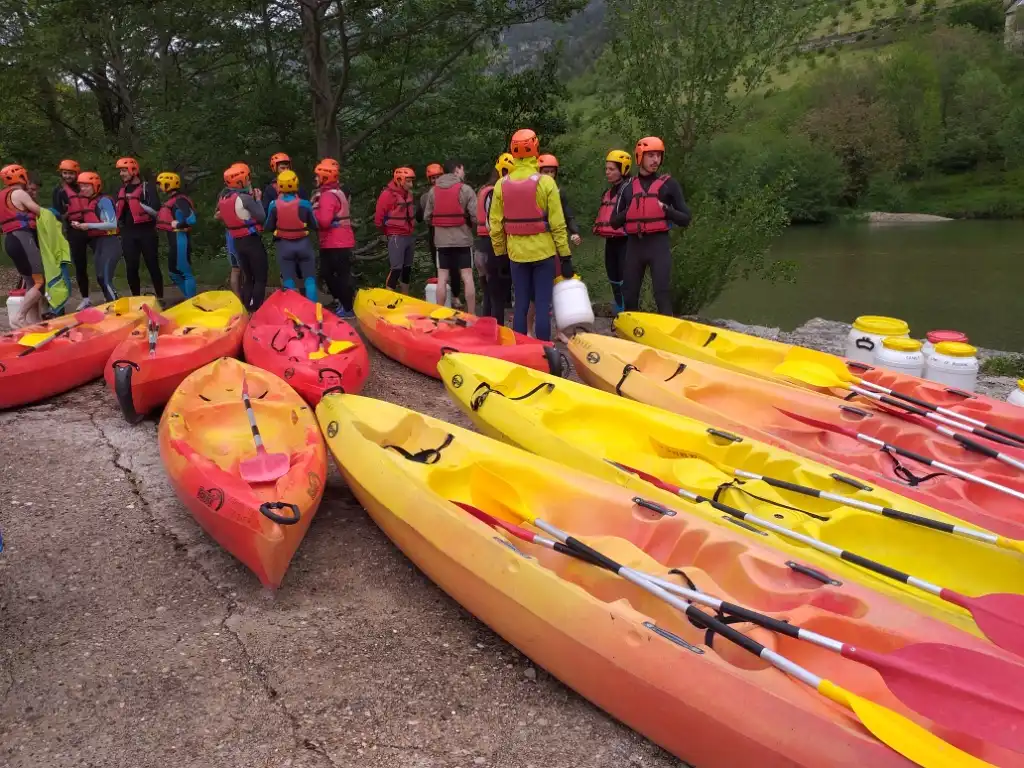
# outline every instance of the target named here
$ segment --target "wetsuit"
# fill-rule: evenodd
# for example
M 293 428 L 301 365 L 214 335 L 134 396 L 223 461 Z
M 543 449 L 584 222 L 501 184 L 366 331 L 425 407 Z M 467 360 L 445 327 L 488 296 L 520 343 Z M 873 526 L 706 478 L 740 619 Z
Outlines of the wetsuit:
M 620 181 L 610 187 L 602 197 L 602 208 L 593 232 L 604 239 L 604 249 L 606 273 L 612 288 L 614 305 L 616 314 L 624 310 L 623 286 L 625 263 L 628 240 L 623 230 L 612 230 L 610 223 L 605 226 L 601 220 L 602 215 L 606 215 L 609 220 L 617 205 L 621 193 L 625 186 L 632 183 L 632 177 L 624 176 Z M 606 201 L 612 210 L 605 210 Z
M 68 216 L 70 203 L 68 188 L 77 195 L 79 191 L 77 182 L 67 183 L 62 181 L 53 191 L 52 200 L 52 206 L 58 216 L 65 222 L 64 233 L 69 245 L 70 255 L 75 272 L 77 285 L 82 299 L 88 299 L 90 289 L 88 271 L 88 248 L 92 240 L 85 231 L 79 230 L 69 226 L 72 218 Z M 81 221 L 81 215 L 76 212 L 73 219 Z
M 165 203 L 165 207 L 169 206 L 169 214 L 173 223 L 171 229 L 165 230 L 168 247 L 168 263 L 170 276 L 186 298 L 193 298 L 197 292 L 196 282 L 192 270 L 191 254 L 192 254 L 190 229 L 196 223 L 197 217 L 190 200 L 183 194 L 176 193 Z
M 268 207 L 265 228 L 273 233 L 278 265 L 281 273 L 283 287 L 294 290 L 302 281 L 306 298 L 317 302 L 316 255 L 309 233 L 317 230 L 317 224 L 311 202 L 297 197 L 296 193 L 281 193 Z M 284 215 L 285 205 L 290 206 L 290 220 L 286 221 Z
M 144 260 L 153 284 L 155 296 L 162 300 L 164 286 L 158 251 L 158 241 L 155 223 L 161 204 L 153 185 L 141 182 L 142 190 L 139 202 L 144 215 L 140 217 L 123 198 L 136 192 L 140 185 L 133 183 L 122 185 L 118 193 L 116 205 L 119 229 L 129 286 L 133 295 L 141 295 L 140 266 L 140 257 Z
M 233 240 L 236 257 L 243 276 L 241 291 L 241 302 L 251 312 L 257 311 L 265 299 L 268 270 L 267 253 L 260 235 L 261 227 L 266 217 L 262 204 L 254 199 L 250 193 L 234 189 L 226 188 L 221 192 L 219 205 L 222 220 L 228 228 Z M 230 232 L 230 225 L 225 216 L 225 208 L 232 211 L 240 223 L 236 234 Z M 237 194 L 233 207 L 222 201 Z

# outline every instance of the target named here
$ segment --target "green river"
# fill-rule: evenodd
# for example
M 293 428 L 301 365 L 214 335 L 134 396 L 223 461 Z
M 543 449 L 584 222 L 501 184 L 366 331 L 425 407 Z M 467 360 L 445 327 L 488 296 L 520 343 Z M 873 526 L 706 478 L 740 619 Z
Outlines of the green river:
M 790 228 L 773 250 L 773 256 L 797 263 L 795 282 L 772 284 L 757 280 L 736 283 L 700 314 L 791 330 L 814 317 L 851 322 L 860 314 L 879 314 L 902 318 L 910 324 L 911 335 L 920 338 L 930 329 L 947 328 L 963 331 L 980 347 L 1024 352 L 1024 318 L 1015 315 L 1024 305 L 1021 294 L 1024 283 L 1024 221 L 955 221 L 923 224 L 856 224 Z

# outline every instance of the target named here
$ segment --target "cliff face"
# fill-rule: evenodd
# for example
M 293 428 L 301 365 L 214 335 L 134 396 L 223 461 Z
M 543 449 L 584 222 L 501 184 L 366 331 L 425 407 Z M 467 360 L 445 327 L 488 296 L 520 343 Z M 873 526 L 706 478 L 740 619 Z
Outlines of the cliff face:
M 591 0 L 586 8 L 562 24 L 543 20 L 505 30 L 501 36 L 501 42 L 505 49 L 498 54 L 498 65 L 513 71 L 521 70 L 534 64 L 539 56 L 561 42 L 564 49 L 562 60 L 566 73 L 572 75 L 581 73 L 597 58 L 607 38 L 604 23 L 607 10 L 605 0 Z

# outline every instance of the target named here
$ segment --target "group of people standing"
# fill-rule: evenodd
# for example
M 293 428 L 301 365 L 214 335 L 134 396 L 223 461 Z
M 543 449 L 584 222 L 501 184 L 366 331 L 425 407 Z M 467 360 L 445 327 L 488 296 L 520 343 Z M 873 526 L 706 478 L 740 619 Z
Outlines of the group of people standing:
M 513 330 L 550 340 L 553 283 L 574 276 L 571 248 L 583 242 L 575 218 L 557 181 L 558 159 L 541 152 L 535 131 L 517 130 L 479 192 L 466 183 L 464 163 L 454 160 L 426 166 L 429 188 L 417 201 L 412 192 L 416 171 L 406 166 L 397 168 L 377 199 L 373 223 L 387 239 L 389 267 L 385 286 L 408 294 L 412 271 L 416 222 L 426 223 L 429 248 L 437 267 L 437 302 L 444 305 L 448 290 L 462 294 L 468 311 L 476 315 L 477 296 L 473 272 L 476 266 L 482 289 L 482 313 L 504 323 L 506 308 L 513 304 Z M 233 289 L 251 312 L 259 308 L 267 290 L 268 256 L 261 234 L 271 231 L 283 285 L 315 300 L 321 280 L 338 302 L 335 312 L 344 317 L 352 315 L 351 259 L 355 243 L 349 191 L 339 183 L 340 164 L 326 157 L 314 169 L 316 186 L 311 196 L 301 185 L 287 154 L 277 153 L 269 158 L 274 180 L 263 189 L 253 188 L 250 166 L 237 162 L 225 170 L 214 216 L 225 226 Z M 88 250 L 93 250 L 96 278 L 106 301 L 117 299 L 113 271 L 123 255 L 131 293 L 140 294 L 140 264 L 144 261 L 158 298 L 163 298 L 164 284 L 158 257 L 158 231 L 166 234 L 170 277 L 186 298 L 197 291 L 191 264 L 191 230 L 197 219 L 196 206 L 181 190 L 181 177 L 172 171 L 157 174 L 155 187 L 142 180 L 137 160 L 126 156 L 115 163 L 122 184 L 112 198 L 104 194 L 101 176 L 69 159 L 60 161 L 61 182 L 53 192 L 52 210 L 62 219 L 82 301 L 78 309 L 89 306 Z M 671 251 L 668 230 L 689 225 L 690 215 L 679 182 L 659 172 L 666 148 L 657 136 L 638 140 L 633 155 L 617 148 L 606 155 L 605 172 L 608 183 L 592 232 L 605 240 L 605 264 L 617 311 L 638 309 L 644 274 L 650 271 L 658 312 L 671 315 Z M 34 230 L 40 207 L 27 170 L 18 164 L 0 168 L 0 220 L 6 249 L 22 277 L 28 293 L 22 306 L 27 310 L 41 298 L 42 268 Z M 312 236 L 319 236 L 319 270 Z

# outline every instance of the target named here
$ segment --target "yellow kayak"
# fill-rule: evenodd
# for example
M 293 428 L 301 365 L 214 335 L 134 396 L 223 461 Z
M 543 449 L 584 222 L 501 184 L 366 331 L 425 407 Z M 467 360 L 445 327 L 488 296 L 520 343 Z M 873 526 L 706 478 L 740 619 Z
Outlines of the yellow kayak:
M 705 423 L 499 360 L 464 354 L 449 354 L 437 366 L 450 395 L 485 433 L 632 489 L 648 497 L 740 531 L 787 553 L 796 567 L 808 566 L 840 581 L 854 580 L 976 634 L 981 634 L 970 613 L 929 593 L 877 574 L 711 507 L 708 503 L 688 503 L 610 462 L 629 467 L 764 520 L 969 596 L 997 593 L 1024 593 L 1024 557 L 1008 549 L 891 519 L 844 504 L 773 487 L 762 480 L 740 479 L 737 470 L 804 486 L 975 530 L 948 515 L 879 488 L 872 489 L 825 466 L 769 445 L 711 428 Z

